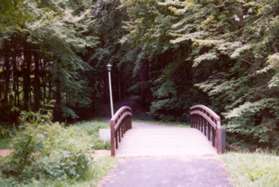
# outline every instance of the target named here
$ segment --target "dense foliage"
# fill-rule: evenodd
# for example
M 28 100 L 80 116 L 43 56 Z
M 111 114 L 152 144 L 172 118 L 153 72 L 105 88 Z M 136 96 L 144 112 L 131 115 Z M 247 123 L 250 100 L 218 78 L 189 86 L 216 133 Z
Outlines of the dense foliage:
M 49 122 L 49 116 L 42 114 L 29 112 L 22 114 L 23 118 L 24 124 L 21 128 L 13 138 L 12 146 L 15 151 L 6 159 L 6 163 L 0 168 L 4 176 L 25 182 L 29 182 L 33 180 L 48 180 L 85 179 L 92 171 L 92 164 L 91 157 L 89 153 L 90 148 L 90 137 L 81 131 L 76 131 L 73 129 L 65 129 L 61 124 Z
M 121 104 L 132 104 L 136 110 L 147 111 L 155 118 L 171 120 L 182 120 L 187 119 L 188 108 L 192 105 L 198 103 L 206 104 L 222 115 L 223 121 L 228 131 L 230 141 L 243 146 L 243 142 L 256 146 L 277 148 L 279 144 L 279 101 L 278 97 L 279 75 L 279 0 L 202 0 L 102 0 L 62 1 L 18 0 L 12 1 L 4 0 L 0 7 L 0 111 L 9 119 L 15 119 L 21 110 L 37 110 L 54 100 L 54 115 L 56 119 L 77 118 L 85 113 L 102 111 L 108 99 L 105 66 L 109 62 L 114 65 L 113 72 L 114 93 L 115 101 Z
M 131 0 L 122 2 L 127 9 L 130 19 L 125 25 L 129 33 L 125 35 L 123 41 L 139 49 L 138 53 L 134 57 L 134 61 L 140 63 L 149 63 L 152 68 L 149 72 L 154 76 L 148 79 L 153 96 L 150 111 L 157 116 L 159 112 L 159 117 L 164 118 L 168 115 L 175 116 L 175 114 L 182 115 L 190 105 L 197 102 L 206 104 L 208 102 L 211 107 L 223 116 L 230 137 L 241 146 L 244 142 L 253 144 L 257 147 L 278 147 L 278 113 L 278 27 L 278 12 L 279 0 L 269 1 L 253 1 L 249 0 L 241 1 L 236 0 L 230 1 L 200 1 L 196 0 L 182 1 L 137 1 Z M 203 93 L 207 97 L 201 97 Z

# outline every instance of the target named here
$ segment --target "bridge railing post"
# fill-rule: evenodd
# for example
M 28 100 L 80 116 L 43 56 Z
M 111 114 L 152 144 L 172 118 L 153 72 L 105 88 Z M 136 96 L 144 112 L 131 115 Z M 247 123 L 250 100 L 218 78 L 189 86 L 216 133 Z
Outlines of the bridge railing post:
M 217 151 L 220 155 L 221 154 L 225 152 L 225 143 L 226 133 L 224 128 L 223 127 L 219 127 L 218 129 L 217 127 L 216 136 L 216 140 L 217 144 L 216 145 Z

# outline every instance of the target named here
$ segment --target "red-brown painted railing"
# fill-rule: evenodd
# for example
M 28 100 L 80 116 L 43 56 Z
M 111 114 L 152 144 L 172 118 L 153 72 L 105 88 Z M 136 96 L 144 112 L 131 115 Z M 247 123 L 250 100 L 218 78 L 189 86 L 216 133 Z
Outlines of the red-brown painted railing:
M 225 149 L 225 130 L 221 125 L 221 120 L 220 116 L 215 113 L 214 111 L 207 107 L 203 105 L 196 105 L 192 107 L 191 107 L 190 111 L 191 119 L 191 127 L 199 130 L 207 137 L 209 141 L 211 141 L 213 146 L 216 148 L 218 153 L 224 153 Z
M 132 128 L 132 112 L 131 108 L 127 106 L 123 106 L 114 114 L 110 121 L 111 137 L 111 155 L 114 156 L 115 156 L 116 149 L 119 147 L 119 144 L 122 138 L 126 131 Z

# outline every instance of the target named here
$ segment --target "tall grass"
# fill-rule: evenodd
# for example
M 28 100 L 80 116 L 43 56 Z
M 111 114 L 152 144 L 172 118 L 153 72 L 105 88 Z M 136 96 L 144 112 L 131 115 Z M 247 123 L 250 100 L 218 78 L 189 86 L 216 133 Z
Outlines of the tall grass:
M 232 183 L 237 187 L 279 187 L 279 157 L 274 154 L 266 153 L 228 153 L 221 156 L 231 177 Z

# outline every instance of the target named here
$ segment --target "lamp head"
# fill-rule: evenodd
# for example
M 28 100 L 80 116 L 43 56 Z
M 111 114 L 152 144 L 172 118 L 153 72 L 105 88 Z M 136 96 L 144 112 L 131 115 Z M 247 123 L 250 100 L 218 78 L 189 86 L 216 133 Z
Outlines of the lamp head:
M 112 70 L 112 66 L 109 62 L 107 65 L 107 70 L 110 71 Z

